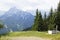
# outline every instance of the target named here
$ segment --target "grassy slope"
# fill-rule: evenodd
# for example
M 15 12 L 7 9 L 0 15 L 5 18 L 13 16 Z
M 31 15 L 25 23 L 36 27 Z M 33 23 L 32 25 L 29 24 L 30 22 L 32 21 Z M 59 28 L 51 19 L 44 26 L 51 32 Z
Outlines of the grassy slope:
M 7 35 L 3 36 L 2 37 L 2 38 L 10 36 L 9 37 L 23 36 L 33 36 L 46 38 L 50 38 L 58 40 L 60 39 L 60 33 L 55 34 L 51 35 L 50 36 L 47 32 L 43 32 L 31 31 L 25 31 L 27 32 L 24 31 L 22 32 L 12 32 Z

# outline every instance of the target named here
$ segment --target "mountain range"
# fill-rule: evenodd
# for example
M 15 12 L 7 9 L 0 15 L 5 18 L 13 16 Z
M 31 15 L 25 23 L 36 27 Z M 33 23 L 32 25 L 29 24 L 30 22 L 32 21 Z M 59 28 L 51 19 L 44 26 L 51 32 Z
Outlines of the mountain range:
M 11 8 L 9 11 L 5 12 L 5 14 L 0 17 L 0 20 L 2 20 L 4 25 L 4 28 L 0 29 L 0 32 L 4 31 L 2 32 L 5 33 L 3 32 L 9 31 L 20 31 L 26 29 L 30 27 L 32 27 L 32 25 L 34 21 L 34 16 L 29 12 L 23 11 L 16 8 Z M 5 31 L 5 30 L 6 30 L 7 31 Z

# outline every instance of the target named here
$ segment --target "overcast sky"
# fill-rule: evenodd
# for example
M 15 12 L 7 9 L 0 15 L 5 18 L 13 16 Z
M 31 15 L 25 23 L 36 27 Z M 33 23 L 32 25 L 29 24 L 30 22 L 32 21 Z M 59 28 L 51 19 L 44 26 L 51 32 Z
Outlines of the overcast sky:
M 8 11 L 10 8 L 15 7 L 19 9 L 26 10 L 24 11 L 29 10 L 34 10 L 38 8 L 38 9 L 43 10 L 48 10 L 52 7 L 54 9 L 58 8 L 57 7 L 57 2 L 58 4 L 59 0 L 0 0 L 0 10 L 4 11 Z

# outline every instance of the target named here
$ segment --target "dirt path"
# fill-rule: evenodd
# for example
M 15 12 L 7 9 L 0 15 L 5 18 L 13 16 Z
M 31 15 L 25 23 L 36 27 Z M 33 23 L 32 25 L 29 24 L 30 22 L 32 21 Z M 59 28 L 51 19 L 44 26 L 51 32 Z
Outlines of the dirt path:
M 49 39 L 37 37 L 9 37 L 9 40 L 49 40 Z

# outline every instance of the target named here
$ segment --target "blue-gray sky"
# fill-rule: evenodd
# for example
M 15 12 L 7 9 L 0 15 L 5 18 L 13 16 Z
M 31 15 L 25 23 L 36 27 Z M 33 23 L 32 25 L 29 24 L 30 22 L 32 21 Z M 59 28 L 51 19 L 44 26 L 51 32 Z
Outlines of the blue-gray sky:
M 34 10 L 38 8 L 38 9 L 43 10 L 48 10 L 52 7 L 54 9 L 58 8 L 57 7 L 57 3 L 60 1 L 58 0 L 0 0 L 0 10 L 4 11 L 8 11 L 10 8 L 15 6 L 16 7 L 19 9 L 26 10 L 24 11 L 29 10 Z

